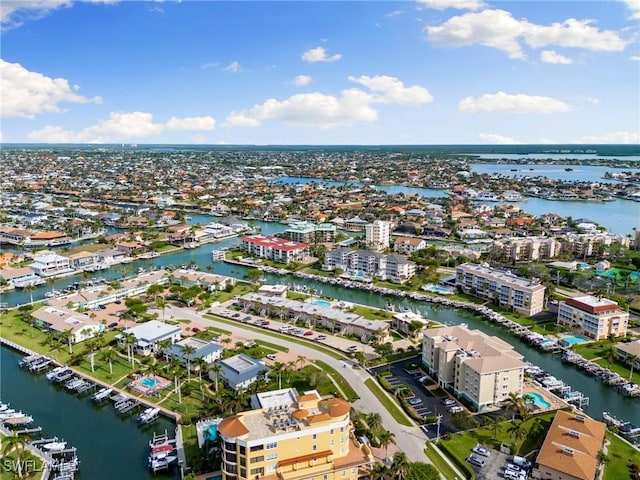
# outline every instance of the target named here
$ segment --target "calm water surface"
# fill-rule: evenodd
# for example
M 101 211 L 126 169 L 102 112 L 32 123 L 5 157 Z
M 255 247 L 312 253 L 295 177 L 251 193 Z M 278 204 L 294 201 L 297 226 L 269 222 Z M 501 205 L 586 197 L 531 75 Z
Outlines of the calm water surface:
M 9 348 L 0 347 L 1 401 L 10 403 L 12 408 L 18 409 L 34 417 L 33 426 L 41 426 L 46 439 L 55 436 L 66 441 L 68 446 L 76 446 L 81 467 L 76 478 L 88 480 L 113 480 L 176 479 L 180 477 L 176 469 L 169 473 L 152 475 L 147 466 L 148 443 L 154 432 L 162 433 L 166 429 L 172 439 L 175 435 L 175 424 L 166 419 L 162 418 L 143 428 L 137 428 L 135 415 L 123 418 L 117 416 L 110 401 L 105 402 L 99 407 L 95 406 L 88 396 L 79 397 L 49 383 L 44 375 L 36 375 L 18 367 L 18 360 L 23 357 Z

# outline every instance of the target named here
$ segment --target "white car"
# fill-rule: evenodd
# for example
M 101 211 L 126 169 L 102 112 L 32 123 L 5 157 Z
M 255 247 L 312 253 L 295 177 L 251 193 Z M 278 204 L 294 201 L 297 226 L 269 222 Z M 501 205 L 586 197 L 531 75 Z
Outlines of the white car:
M 455 405 L 457 406 L 453 406 L 449 408 L 448 407 L 448 411 L 453 414 L 455 413 L 459 413 L 463 411 L 464 410 L 462 407 Z
M 485 457 L 490 457 L 490 450 L 478 444 L 474 448 L 473 446 L 472 452 Z
M 275 354 L 270 354 L 266 355 L 266 358 L 272 361 L 275 361 L 277 357 L 276 356 Z

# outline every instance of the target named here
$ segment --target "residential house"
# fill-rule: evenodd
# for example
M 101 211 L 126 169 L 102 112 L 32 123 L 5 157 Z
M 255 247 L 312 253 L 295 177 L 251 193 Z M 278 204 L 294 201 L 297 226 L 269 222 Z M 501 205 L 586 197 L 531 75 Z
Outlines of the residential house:
M 195 359 L 201 359 L 209 365 L 221 358 L 224 347 L 216 342 L 206 341 L 193 337 L 188 337 L 172 344 L 166 354 L 170 357 L 176 359 L 186 365 L 188 364 L 192 371 L 199 368 Z M 193 349 L 192 353 L 187 353 L 184 349 L 188 347 Z
M 427 243 L 424 239 L 417 237 L 396 237 L 394 244 L 394 251 L 400 253 L 404 254 L 409 255 L 419 250 L 427 248 Z
M 145 356 L 153 354 L 158 350 L 160 342 L 166 340 L 173 344 L 180 340 L 181 336 L 181 330 L 179 326 L 172 325 L 155 320 L 151 320 L 131 328 L 126 329 L 120 334 L 116 336 L 118 343 L 121 347 L 125 347 L 126 341 L 126 335 L 130 334 L 135 337 L 134 351 L 140 355 Z
M 34 257 L 34 262 L 29 265 L 29 268 L 37 275 L 43 277 L 47 277 L 70 273 L 74 271 L 70 266 L 70 259 L 52 252 L 46 253 L 40 254 Z
M 90 338 L 94 337 L 105 330 L 105 325 L 99 321 L 84 313 L 80 313 L 63 307 L 44 306 L 30 313 L 36 326 L 47 331 L 55 332 L 58 336 L 69 335 L 71 338 L 71 343 L 75 344 Z
M 261 375 L 267 375 L 270 369 L 261 360 L 257 360 L 242 353 L 225 359 L 220 360 L 219 364 L 221 368 L 220 379 L 229 387 L 236 390 L 246 389 L 253 383 L 259 379 Z M 212 371 L 209 378 L 214 379 Z

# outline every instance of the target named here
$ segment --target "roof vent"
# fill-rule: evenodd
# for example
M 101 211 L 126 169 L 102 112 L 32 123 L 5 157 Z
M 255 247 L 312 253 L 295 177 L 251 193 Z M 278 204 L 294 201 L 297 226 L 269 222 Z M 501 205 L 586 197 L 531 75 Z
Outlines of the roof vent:
M 575 420 L 576 420 L 583 423 L 585 422 L 585 416 L 583 415 L 575 415 Z
M 580 433 L 574 430 L 570 430 L 569 433 L 572 437 L 578 438 L 580 437 Z
M 563 453 L 564 453 L 570 456 L 573 456 L 574 450 L 570 448 L 566 447 L 563 448 Z

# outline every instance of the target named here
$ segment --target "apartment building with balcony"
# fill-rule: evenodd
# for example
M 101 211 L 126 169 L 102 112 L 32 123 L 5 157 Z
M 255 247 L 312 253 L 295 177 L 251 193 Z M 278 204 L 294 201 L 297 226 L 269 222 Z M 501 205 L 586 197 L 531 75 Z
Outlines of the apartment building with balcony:
M 530 261 L 551 259 L 557 257 L 561 252 L 562 245 L 560 241 L 554 238 L 548 237 L 530 237 L 518 238 L 510 237 L 494 241 L 491 247 L 492 254 L 497 257 L 505 261 Z
M 523 385 L 525 364 L 522 355 L 515 351 L 511 345 L 494 336 L 489 336 L 478 330 L 470 330 L 463 325 L 424 330 L 423 335 L 422 362 L 441 387 L 453 392 L 458 397 L 464 399 L 481 411 L 487 406 L 496 405 L 504 401 L 512 391 L 521 395 Z
M 309 254 L 309 243 L 300 243 L 269 235 L 265 236 L 261 235 L 242 236 L 241 249 L 250 255 L 283 263 L 288 263 L 301 260 Z
M 400 284 L 404 283 L 416 274 L 416 263 L 401 255 L 388 255 L 374 251 L 368 250 L 353 250 L 346 248 L 339 248 L 326 252 L 322 270 L 334 271 L 338 268 L 349 274 L 361 276 L 375 277 L 383 281 L 387 280 Z
M 391 231 L 393 225 L 391 222 L 379 220 L 376 220 L 369 224 L 365 225 L 365 239 L 367 247 L 380 251 L 388 249 L 390 245 Z
M 468 293 L 494 301 L 502 306 L 510 306 L 516 311 L 527 316 L 535 315 L 543 310 L 544 304 L 545 286 L 535 281 L 517 276 L 511 272 L 497 269 L 484 265 L 469 263 L 463 263 L 456 268 L 456 286 Z
M 606 339 L 610 334 L 616 337 L 626 335 L 629 318 L 629 313 L 622 310 L 616 302 L 606 298 L 589 295 L 585 295 L 567 299 L 559 303 L 557 321 L 558 325 L 571 327 L 577 333 L 596 340 Z
M 290 224 L 284 233 L 294 242 L 305 243 L 328 243 L 334 241 L 337 229 L 335 225 L 328 223 L 316 224 L 309 222 L 297 222 Z
M 315 389 L 299 395 L 294 388 L 258 394 L 252 400 L 253 409 L 224 419 L 217 425 L 222 447 L 222 480 L 356 480 L 366 474 L 365 469 L 374 461 L 368 446 L 359 444 L 352 434 L 353 427 L 350 418 L 350 403 L 335 397 L 322 398 Z

